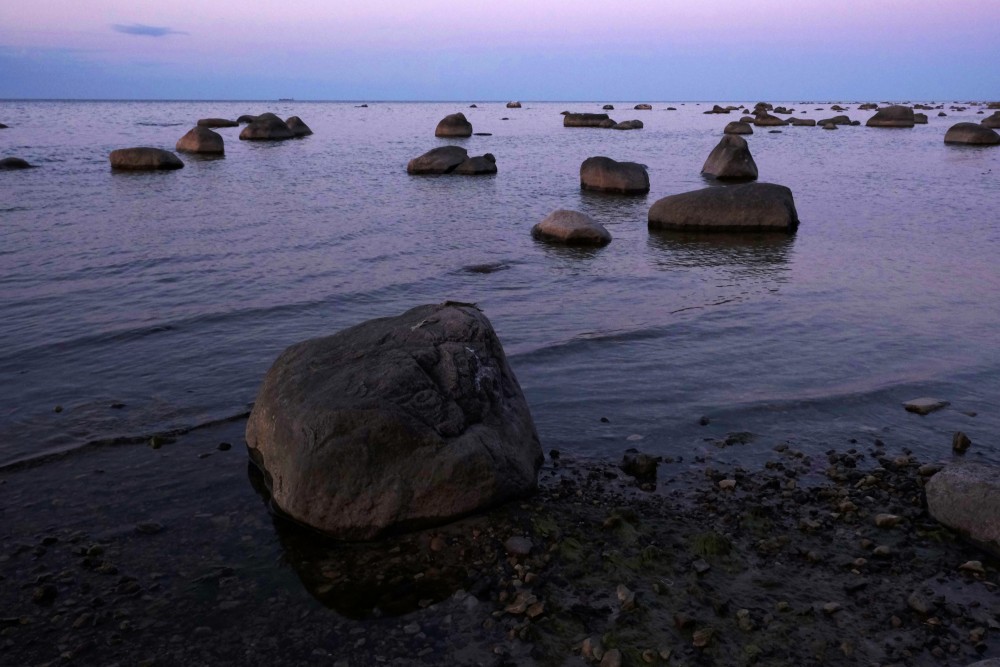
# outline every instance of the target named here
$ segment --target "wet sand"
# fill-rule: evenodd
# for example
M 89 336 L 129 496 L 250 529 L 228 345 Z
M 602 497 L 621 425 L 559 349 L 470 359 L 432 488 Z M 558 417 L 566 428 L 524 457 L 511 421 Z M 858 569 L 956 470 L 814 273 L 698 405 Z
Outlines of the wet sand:
M 744 470 L 702 458 L 661 463 L 655 483 L 625 475 L 616 461 L 593 461 L 548 453 L 536 496 L 454 524 L 362 545 L 336 544 L 270 513 L 246 458 L 242 420 L 195 431 L 168 442 L 103 447 L 31 467 L 0 472 L 0 664 L 213 665 L 384 664 L 539 665 L 965 665 L 1000 654 L 999 564 L 929 518 L 923 505 L 922 483 L 933 468 L 877 442 L 845 443 L 826 455 L 808 456 L 779 441 L 757 468 Z M 738 437 L 715 444 L 721 450 L 741 446 Z

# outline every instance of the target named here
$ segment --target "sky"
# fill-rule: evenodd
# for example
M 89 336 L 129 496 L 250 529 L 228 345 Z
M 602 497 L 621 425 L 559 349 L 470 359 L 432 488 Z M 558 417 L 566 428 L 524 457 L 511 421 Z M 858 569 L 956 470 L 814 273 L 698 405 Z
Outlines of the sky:
M 31 0 L 0 2 L 0 98 L 141 99 L 456 100 L 862 100 L 1000 100 L 1000 38 L 1000 0 L 688 0 L 349 0 Z

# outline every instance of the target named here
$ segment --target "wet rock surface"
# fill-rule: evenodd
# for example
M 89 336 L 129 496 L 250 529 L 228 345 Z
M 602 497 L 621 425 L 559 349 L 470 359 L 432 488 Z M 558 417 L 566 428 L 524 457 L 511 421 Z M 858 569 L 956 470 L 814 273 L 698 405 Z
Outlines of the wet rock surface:
M 962 667 L 1000 653 L 1000 577 L 996 562 L 929 517 L 922 501 L 926 465 L 876 443 L 810 456 L 783 442 L 753 470 L 710 462 L 664 460 L 649 491 L 612 461 L 577 460 L 565 453 L 545 463 L 537 495 L 452 524 L 365 544 L 339 544 L 266 512 L 267 497 L 255 495 L 240 453 L 214 453 L 219 439 L 235 440 L 240 423 L 225 430 L 189 434 L 163 450 L 110 448 L 85 459 L 70 457 L 53 467 L 0 472 L 0 610 L 0 660 L 3 664 L 488 665 L 616 664 L 633 665 L 940 665 Z M 144 468 L 160 466 L 182 475 L 189 486 L 181 490 L 134 481 Z M 79 502 L 98 481 L 106 493 L 98 511 Z M 82 478 L 74 484 L 49 481 L 68 471 Z

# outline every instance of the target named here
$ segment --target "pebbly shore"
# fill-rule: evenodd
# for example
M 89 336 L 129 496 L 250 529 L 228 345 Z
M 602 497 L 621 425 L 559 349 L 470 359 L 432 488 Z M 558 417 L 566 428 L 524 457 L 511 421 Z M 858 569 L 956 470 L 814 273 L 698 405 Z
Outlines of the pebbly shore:
M 242 443 L 243 420 L 144 445 L 110 446 L 0 473 L 0 663 L 23 665 L 441 665 L 965 665 L 1000 656 L 1000 574 L 997 562 L 927 516 L 921 487 L 940 465 L 921 461 L 880 441 L 839 443 L 824 454 L 805 454 L 791 442 L 769 443 L 752 470 L 703 456 L 662 460 L 651 475 L 652 462 L 633 455 L 637 465 L 621 467 L 620 452 L 598 461 L 548 451 L 537 495 L 445 526 L 354 545 L 334 542 L 275 515 Z M 749 434 L 735 434 L 712 445 L 720 451 L 749 446 Z

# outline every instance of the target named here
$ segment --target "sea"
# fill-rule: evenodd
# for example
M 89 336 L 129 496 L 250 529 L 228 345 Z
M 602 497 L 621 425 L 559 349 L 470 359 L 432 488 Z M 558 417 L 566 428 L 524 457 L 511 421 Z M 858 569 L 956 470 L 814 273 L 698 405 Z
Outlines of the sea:
M 952 460 L 952 436 L 961 430 L 973 441 L 965 459 L 1000 464 L 1000 147 L 946 146 L 943 133 L 956 122 L 981 120 L 984 107 L 937 99 L 927 124 L 908 129 L 867 128 L 857 102 L 840 100 L 860 126 L 756 128 L 747 139 L 763 181 L 790 187 L 801 222 L 796 234 L 666 234 L 647 230 L 647 210 L 663 196 L 720 185 L 699 173 L 726 124 L 744 114 L 704 114 L 714 103 L 649 101 L 530 102 L 508 109 L 504 101 L 425 102 L 181 101 L 6 101 L 0 101 L 0 157 L 20 156 L 38 168 L 0 173 L 0 469 L 67 456 L 86 457 L 102 444 L 142 445 L 158 434 L 178 433 L 246 415 L 269 366 L 286 346 L 419 305 L 450 300 L 476 303 L 492 322 L 527 399 L 544 450 L 617 460 L 627 448 L 687 461 L 722 456 L 752 463 L 784 443 L 817 456 L 830 449 L 885 447 L 931 460 Z M 301 117 L 315 134 L 284 142 L 241 142 L 238 128 L 221 128 L 226 156 L 212 159 L 182 154 L 183 170 L 116 174 L 107 159 L 113 149 L 146 145 L 169 149 L 201 118 L 265 113 Z M 607 227 L 614 241 L 599 250 L 560 247 L 533 240 L 530 228 L 555 209 L 581 210 Z M 652 188 L 646 196 L 601 195 L 580 191 L 579 164 L 592 155 L 643 163 Z M 498 174 L 489 176 L 410 176 L 407 161 L 447 143 L 495 156 Z M 561 111 L 598 112 L 609 102 L 614 120 L 640 119 L 640 131 L 563 127 Z M 435 139 L 439 119 L 462 111 L 482 137 Z M 808 119 L 832 117 L 831 101 L 773 101 Z M 922 397 L 938 398 L 950 405 L 925 416 L 905 412 L 903 402 Z M 753 106 L 757 99 L 719 103 Z

